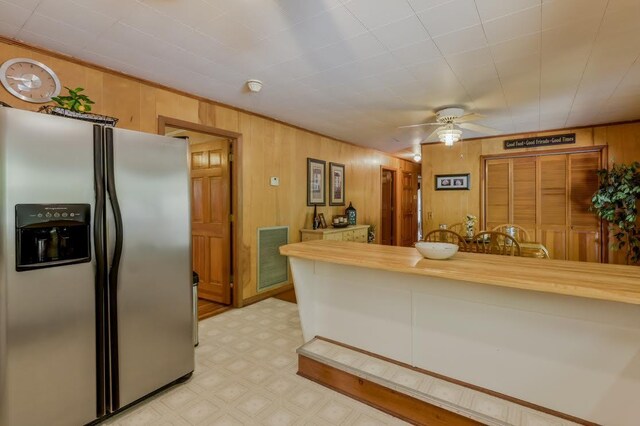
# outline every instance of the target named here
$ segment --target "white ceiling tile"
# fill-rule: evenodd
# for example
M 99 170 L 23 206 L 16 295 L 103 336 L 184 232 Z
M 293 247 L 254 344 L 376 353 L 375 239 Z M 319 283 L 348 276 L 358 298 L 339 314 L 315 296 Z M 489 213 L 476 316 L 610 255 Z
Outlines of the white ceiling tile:
M 398 63 L 403 66 L 409 66 L 437 59 L 442 57 L 435 44 L 430 38 L 421 42 L 413 44 L 391 51 L 391 53 Z
M 86 8 L 89 7 L 92 11 L 113 17 L 119 20 L 139 9 L 140 5 L 137 1 L 127 0 L 71 0 L 75 3 Z
M 190 36 L 193 33 L 191 28 L 168 17 L 158 12 L 154 9 L 141 3 L 136 3 L 131 6 L 129 11 L 122 19 L 123 22 L 139 30 L 152 35 L 162 40 L 172 43 L 177 43 L 181 42 Z
M 487 46 L 487 42 L 481 25 L 477 25 L 475 26 L 434 38 L 434 41 L 442 53 L 446 56 L 477 49 Z
M 0 22 L 0 35 L 2 35 L 5 37 L 13 38 L 16 37 L 20 30 L 20 27 L 1 21 Z
M 516 13 L 492 20 L 483 23 L 487 39 L 490 44 L 495 44 L 526 35 L 534 33 L 539 33 L 541 30 L 541 20 L 540 7 L 533 7 Z
M 454 0 L 429 9 L 417 14 L 421 21 L 425 24 L 430 36 L 434 38 L 441 35 L 453 32 L 480 24 L 480 19 L 478 15 L 474 0 Z
M 275 3 L 282 9 L 283 13 L 291 23 L 295 23 L 315 16 L 325 11 L 339 6 L 342 7 L 340 2 L 337 0 L 274 0 Z
M 166 16 L 181 22 L 184 24 L 193 28 L 206 28 L 211 22 L 220 17 L 223 13 L 222 9 L 202 0 L 182 0 L 178 2 L 168 2 L 165 0 L 138 0 L 151 7 Z
M 407 70 L 423 85 L 427 84 L 431 86 L 436 86 L 445 87 L 452 82 L 457 85 L 459 83 L 455 75 L 447 61 L 442 58 L 431 60 L 431 61 L 414 65 L 407 67 Z
M 541 0 L 511 0 L 507 1 L 501 0 L 476 0 L 476 4 L 482 21 L 487 21 L 517 12 L 521 11 L 528 8 L 542 5 L 541 4 Z
M 427 9 L 447 3 L 454 0 L 407 0 L 411 6 L 416 12 L 420 12 Z
M 529 56 L 497 62 L 495 64 L 501 79 L 503 80 L 516 78 L 517 79 L 522 80 L 524 75 L 529 78 L 535 77 L 538 78 L 540 73 L 541 66 L 540 65 L 540 54 L 534 54 Z
M 80 40 L 80 47 L 81 47 L 97 38 L 95 34 L 82 30 L 73 25 L 68 24 L 34 12 L 23 27 L 21 32 L 29 32 L 40 35 L 55 41 L 73 46 L 78 45 Z
M 360 21 L 370 30 L 399 20 L 410 16 L 414 14 L 413 10 L 409 5 L 406 0 L 389 0 L 372 2 L 371 0 L 352 0 L 345 5 L 356 17 Z
M 493 57 L 496 62 L 515 59 L 520 57 L 527 56 L 534 54 L 540 54 L 541 50 L 541 38 L 539 33 L 516 38 L 500 43 L 491 45 L 490 48 Z
M 0 22 L 13 26 L 22 27 L 27 20 L 31 15 L 33 11 L 32 9 L 23 7 L 17 4 L 11 3 L 4 1 L 0 1 Z
M 118 20 L 115 17 L 92 11 L 91 9 L 86 7 L 81 3 L 68 0 L 42 0 L 36 12 L 62 22 L 71 24 L 82 30 L 99 34 L 114 24 Z
M 422 24 L 416 16 L 411 16 L 378 28 L 371 32 L 390 50 L 396 49 L 425 40 L 429 38 Z
M 549 0 L 542 3 L 542 29 L 567 26 L 571 22 L 595 18 L 599 20 L 602 19 L 608 0 Z
M 214 39 L 231 48 L 241 50 L 250 49 L 252 46 L 260 41 L 260 35 L 229 16 L 225 14 L 213 20 L 205 27 L 198 29 L 204 34 Z
M 389 53 L 384 53 L 382 54 L 348 64 L 337 68 L 343 68 L 350 72 L 352 75 L 361 77 L 368 77 L 380 73 L 396 69 L 403 67 L 394 56 Z
M 489 64 L 493 66 L 494 61 L 490 47 L 483 47 L 479 49 L 471 50 L 453 55 L 449 55 L 444 58 L 454 71 L 479 67 L 484 66 Z
M 286 15 L 284 11 L 274 2 L 270 1 L 264 1 L 260 3 L 260 7 L 256 7 L 255 2 L 248 0 L 236 0 L 232 1 L 221 1 L 215 5 L 225 11 L 227 15 L 240 22 L 262 37 L 268 37 L 293 26 L 298 21 L 292 21 L 290 16 Z

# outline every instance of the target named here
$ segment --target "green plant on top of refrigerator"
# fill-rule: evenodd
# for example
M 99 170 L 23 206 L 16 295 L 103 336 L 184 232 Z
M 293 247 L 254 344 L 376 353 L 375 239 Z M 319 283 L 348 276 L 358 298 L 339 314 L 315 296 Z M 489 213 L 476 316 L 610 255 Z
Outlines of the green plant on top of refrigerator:
M 69 93 L 69 96 L 58 96 L 50 98 L 58 105 L 63 108 L 73 111 L 82 113 L 83 112 L 90 112 L 94 103 L 87 95 L 79 93 L 85 90 L 81 86 L 75 89 L 71 89 L 65 86 Z

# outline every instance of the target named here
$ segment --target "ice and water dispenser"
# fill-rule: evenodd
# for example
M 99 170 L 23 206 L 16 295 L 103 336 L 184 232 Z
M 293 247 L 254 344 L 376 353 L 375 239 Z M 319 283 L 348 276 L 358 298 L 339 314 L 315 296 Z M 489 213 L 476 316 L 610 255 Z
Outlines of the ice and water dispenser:
M 18 204 L 16 208 L 16 271 L 24 271 L 34 269 L 66 265 L 76 263 L 87 262 L 91 261 L 90 230 L 90 204 Z

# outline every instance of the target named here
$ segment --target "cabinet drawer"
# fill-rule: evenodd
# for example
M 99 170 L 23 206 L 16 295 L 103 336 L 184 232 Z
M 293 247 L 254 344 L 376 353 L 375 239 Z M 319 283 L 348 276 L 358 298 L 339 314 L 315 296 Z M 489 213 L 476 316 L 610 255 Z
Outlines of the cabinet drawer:
M 343 241 L 354 241 L 354 231 L 352 230 L 348 231 L 346 231 L 342 233 L 343 238 Z
M 301 233 L 301 241 L 303 242 L 305 241 L 318 240 L 322 239 L 322 234 L 305 233 Z
M 358 230 L 354 230 L 354 241 L 364 243 L 368 242 L 367 241 L 367 229 L 362 229 Z

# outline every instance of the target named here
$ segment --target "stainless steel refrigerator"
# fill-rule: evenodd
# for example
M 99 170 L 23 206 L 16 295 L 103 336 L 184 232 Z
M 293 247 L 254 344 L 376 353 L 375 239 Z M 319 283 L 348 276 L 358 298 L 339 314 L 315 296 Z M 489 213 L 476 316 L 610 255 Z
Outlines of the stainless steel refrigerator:
M 180 139 L 104 127 L 71 119 L 0 107 L 0 426 L 81 425 L 94 422 L 141 399 L 166 386 L 189 377 L 194 367 L 189 176 L 187 142 Z

